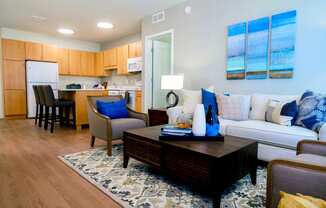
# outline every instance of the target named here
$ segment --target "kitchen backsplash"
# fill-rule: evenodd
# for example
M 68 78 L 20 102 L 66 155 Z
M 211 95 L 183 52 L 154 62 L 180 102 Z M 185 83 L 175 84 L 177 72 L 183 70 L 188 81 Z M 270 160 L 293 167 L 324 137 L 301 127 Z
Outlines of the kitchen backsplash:
M 100 78 L 90 77 L 72 76 L 61 76 L 60 74 L 59 79 L 59 89 L 63 89 L 67 86 L 66 85 L 74 83 L 79 84 L 86 87 L 87 88 L 91 88 L 96 84 L 98 84 L 102 82 L 102 79 Z
M 102 78 L 102 81 L 108 81 L 109 86 L 110 85 L 121 86 L 133 86 L 138 85 L 140 84 L 142 80 L 141 73 L 137 73 L 130 75 L 125 76 L 117 75 L 116 71 L 113 71 L 111 76 L 104 78 Z

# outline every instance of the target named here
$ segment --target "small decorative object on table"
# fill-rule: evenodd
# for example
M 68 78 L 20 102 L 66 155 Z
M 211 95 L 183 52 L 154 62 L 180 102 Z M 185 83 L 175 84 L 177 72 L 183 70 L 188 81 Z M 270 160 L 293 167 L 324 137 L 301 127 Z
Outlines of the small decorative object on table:
M 193 127 L 192 125 L 193 134 L 196 136 L 205 136 L 206 132 L 206 125 L 205 114 L 204 105 L 202 104 L 197 104 L 196 106 L 194 115 L 193 120 Z
M 208 110 L 206 116 L 206 135 L 209 136 L 215 136 L 219 134 L 220 126 L 218 118 L 216 112 L 213 111 L 211 105 L 209 105 Z

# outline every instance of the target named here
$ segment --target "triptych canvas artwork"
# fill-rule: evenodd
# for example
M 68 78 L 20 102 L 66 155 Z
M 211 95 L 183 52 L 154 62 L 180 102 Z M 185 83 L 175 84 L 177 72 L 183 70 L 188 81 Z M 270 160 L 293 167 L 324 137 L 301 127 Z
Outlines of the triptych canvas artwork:
M 229 26 L 228 29 L 228 43 L 227 72 L 226 70 L 227 79 L 232 80 L 245 79 L 249 80 L 258 79 L 267 79 L 268 77 L 272 79 L 292 78 L 294 66 L 295 42 L 296 10 L 275 15 L 270 18 L 266 17 L 250 21 Z

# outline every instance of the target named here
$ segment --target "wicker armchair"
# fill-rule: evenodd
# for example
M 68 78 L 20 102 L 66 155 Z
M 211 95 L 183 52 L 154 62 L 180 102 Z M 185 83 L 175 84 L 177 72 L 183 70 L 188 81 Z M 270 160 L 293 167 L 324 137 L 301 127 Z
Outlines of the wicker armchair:
M 136 112 L 128 108 L 129 118 L 113 119 L 109 117 L 99 113 L 96 107 L 96 100 L 109 101 L 117 101 L 122 99 L 122 96 L 118 96 L 88 96 L 88 115 L 89 123 L 91 138 L 91 147 L 94 147 L 95 139 L 98 138 L 107 141 L 107 153 L 110 157 L 112 154 L 112 140 L 121 139 L 125 130 L 137 128 L 142 128 L 148 126 L 148 118 L 147 114 Z

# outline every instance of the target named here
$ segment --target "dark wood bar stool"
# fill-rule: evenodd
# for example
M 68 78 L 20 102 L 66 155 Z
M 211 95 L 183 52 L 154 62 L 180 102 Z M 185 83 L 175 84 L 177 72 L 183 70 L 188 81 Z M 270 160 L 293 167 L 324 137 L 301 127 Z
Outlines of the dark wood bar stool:
M 31 86 L 33 87 L 33 89 L 35 100 L 36 106 L 35 121 L 35 125 L 37 125 L 37 121 L 39 120 L 40 116 L 40 109 L 41 107 L 40 102 L 40 98 L 38 93 L 37 86 L 35 85 Z
M 59 121 L 62 126 L 64 120 L 66 121 L 66 125 L 69 126 L 70 122 L 71 121 L 72 121 L 74 126 L 75 126 L 75 117 L 74 119 L 75 112 L 74 114 L 75 105 L 73 101 L 56 99 L 55 98 L 52 87 L 49 85 L 44 85 L 46 86 L 42 86 L 42 88 L 45 100 L 45 120 L 44 129 L 46 129 L 47 131 L 48 125 L 48 124 L 52 124 L 50 130 L 52 134 L 54 130 L 54 126 L 57 121 Z M 71 120 L 70 117 L 70 109 L 72 109 L 73 115 L 73 119 Z M 59 115 L 57 115 L 57 107 L 59 110 Z M 63 117 L 63 112 L 65 112 L 65 117 Z M 51 115 L 50 113 L 51 110 Z
M 45 97 L 43 91 L 43 86 L 41 85 L 37 85 L 36 88 L 39 99 L 39 104 L 40 102 L 39 109 L 39 115 L 38 122 L 39 122 L 38 126 L 41 127 L 42 127 L 42 123 L 44 120 L 44 111 L 45 101 Z

